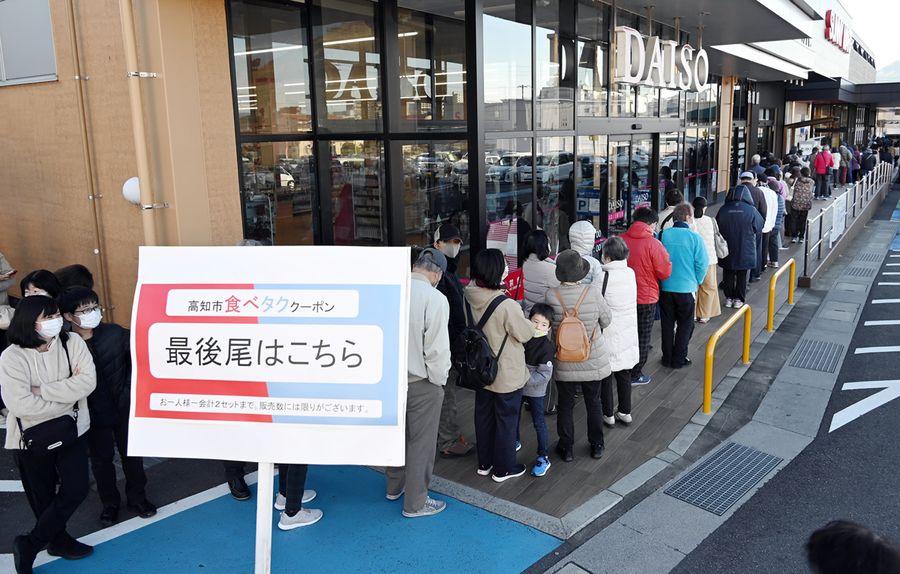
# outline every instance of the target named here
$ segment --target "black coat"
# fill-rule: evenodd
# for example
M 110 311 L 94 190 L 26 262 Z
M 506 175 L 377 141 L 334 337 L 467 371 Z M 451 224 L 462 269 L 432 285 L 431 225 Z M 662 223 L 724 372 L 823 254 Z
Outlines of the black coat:
M 448 329 L 451 351 L 455 348 L 454 344 L 458 337 L 466 327 L 466 317 L 464 308 L 463 287 L 456 273 L 457 269 L 457 264 L 456 259 L 448 259 L 448 267 L 441 280 L 437 285 L 437 289 L 447 298 L 449 306 L 449 318 Z
M 85 341 L 94 359 L 97 376 L 97 384 L 95 390 L 87 397 L 92 426 L 114 426 L 129 414 L 131 387 L 131 367 L 130 334 L 128 330 L 116 324 L 102 323 L 93 330 L 93 336 Z
M 767 215 L 767 203 L 765 199 L 765 195 L 759 187 L 748 184 L 743 184 L 748 188 L 751 199 L 751 203 L 760 214 L 764 221 Z
M 716 215 L 716 219 L 720 232 L 728 244 L 729 256 L 719 259 L 718 263 L 723 269 L 734 270 L 745 270 L 754 268 L 757 264 L 756 235 L 761 232 L 765 221 L 755 207 L 749 189 L 742 184 L 730 191 L 723 206 Z

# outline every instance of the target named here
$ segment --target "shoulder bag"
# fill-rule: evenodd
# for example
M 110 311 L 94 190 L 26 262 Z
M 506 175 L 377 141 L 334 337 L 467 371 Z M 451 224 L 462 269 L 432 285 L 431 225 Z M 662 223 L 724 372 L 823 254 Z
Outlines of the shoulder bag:
M 716 255 L 719 259 L 723 259 L 729 255 L 729 251 L 727 242 L 720 232 L 717 221 L 711 218 L 714 226 L 714 242 Z

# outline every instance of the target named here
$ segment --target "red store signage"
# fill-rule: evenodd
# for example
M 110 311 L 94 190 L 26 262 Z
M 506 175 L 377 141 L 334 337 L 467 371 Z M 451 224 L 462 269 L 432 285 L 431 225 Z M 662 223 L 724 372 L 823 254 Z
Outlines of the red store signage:
M 845 52 L 849 52 L 849 49 L 851 36 L 849 28 L 833 10 L 827 10 L 825 18 L 825 38 Z

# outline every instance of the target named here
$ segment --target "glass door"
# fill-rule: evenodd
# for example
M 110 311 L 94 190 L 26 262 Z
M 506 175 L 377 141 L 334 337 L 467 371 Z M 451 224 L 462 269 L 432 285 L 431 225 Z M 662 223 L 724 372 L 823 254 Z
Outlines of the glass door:
M 631 136 L 609 136 L 609 189 L 607 205 L 607 225 L 606 236 L 614 235 L 624 232 L 631 223 L 633 211 L 640 207 L 651 207 L 655 192 L 654 183 L 655 160 L 658 156 L 656 139 L 648 134 Z

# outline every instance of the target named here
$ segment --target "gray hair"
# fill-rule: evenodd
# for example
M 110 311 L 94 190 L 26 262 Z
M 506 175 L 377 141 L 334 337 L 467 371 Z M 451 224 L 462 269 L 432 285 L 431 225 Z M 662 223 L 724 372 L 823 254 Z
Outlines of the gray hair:
M 444 273 L 440 266 L 435 263 L 433 259 L 430 256 L 420 257 L 412 266 L 413 271 L 422 271 L 440 274 Z
M 693 215 L 693 208 L 690 204 L 684 203 L 675 207 L 673 211 L 673 218 L 677 221 L 686 222 L 688 218 Z
M 754 154 L 751 158 L 751 162 L 753 165 L 760 164 L 761 160 L 761 156 L 758 154 Z
M 252 239 L 243 239 L 236 245 L 239 246 L 261 246 L 263 245 L 260 241 Z
M 627 245 L 621 237 L 617 236 L 613 236 L 604 241 L 602 248 L 602 256 L 603 256 L 611 261 L 617 261 L 626 260 L 629 255 L 629 250 Z

